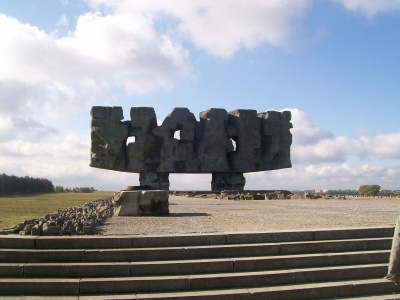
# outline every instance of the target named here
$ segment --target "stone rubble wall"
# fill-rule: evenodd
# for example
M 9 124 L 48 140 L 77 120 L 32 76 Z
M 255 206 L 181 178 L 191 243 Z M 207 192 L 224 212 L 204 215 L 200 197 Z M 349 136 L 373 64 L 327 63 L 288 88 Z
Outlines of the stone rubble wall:
M 12 234 L 31 235 L 38 236 L 79 235 L 87 234 L 90 235 L 96 234 L 96 226 L 100 225 L 105 219 L 113 216 L 114 208 L 113 197 L 109 197 L 105 199 L 100 199 L 93 202 L 87 203 L 81 206 L 74 207 L 70 207 L 66 209 L 53 212 L 42 217 L 24 221 L 15 226 L 4 229 L 1 233 L 6 234 Z
M 291 192 L 283 190 L 277 190 L 255 191 L 243 191 L 243 192 L 236 190 L 225 190 L 218 193 L 209 192 L 193 191 L 171 191 L 170 194 L 177 196 L 183 196 L 197 198 L 209 198 L 231 200 L 275 200 L 292 199 L 293 195 Z
M 197 198 L 210 198 L 214 199 L 237 200 L 282 200 L 287 199 L 300 200 L 309 199 L 342 200 L 346 200 L 352 197 L 340 195 L 327 195 L 329 196 L 314 195 L 308 192 L 302 194 L 294 193 L 284 190 L 262 190 L 252 191 L 224 190 L 220 192 L 191 191 L 171 191 L 170 193 L 171 195 Z M 359 198 L 357 195 L 353 198 Z

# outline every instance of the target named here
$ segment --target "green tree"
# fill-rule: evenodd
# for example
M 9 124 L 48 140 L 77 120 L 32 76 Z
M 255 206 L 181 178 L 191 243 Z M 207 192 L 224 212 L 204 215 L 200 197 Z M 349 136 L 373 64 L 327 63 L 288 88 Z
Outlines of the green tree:
M 362 196 L 377 196 L 381 190 L 381 186 L 377 185 L 361 185 L 358 190 L 358 194 Z
M 55 192 L 60 193 L 64 193 L 65 192 L 64 187 L 60 185 L 56 185 L 55 188 Z
M 88 193 L 92 192 L 90 188 L 88 187 L 80 187 L 80 192 L 84 193 Z
M 12 175 L 10 176 L 3 173 L 0 176 L 0 194 L 16 194 L 50 192 L 54 192 L 54 187 L 51 181 L 47 179 L 43 178 L 34 178 L 27 176 L 23 177 L 19 177 Z
M 4 195 L 5 193 L 5 184 L 4 180 L 5 174 L 3 173 L 4 174 L 0 174 L 0 195 Z

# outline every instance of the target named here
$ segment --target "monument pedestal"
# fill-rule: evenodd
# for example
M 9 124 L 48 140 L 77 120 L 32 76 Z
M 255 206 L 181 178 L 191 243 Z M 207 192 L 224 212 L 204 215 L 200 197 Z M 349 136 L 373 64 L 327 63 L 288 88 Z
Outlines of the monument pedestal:
M 138 191 L 122 191 L 114 196 L 114 202 L 116 207 L 114 213 L 115 216 L 152 216 L 169 215 L 169 192 L 165 190 L 140 190 Z
M 212 191 L 217 191 L 230 190 L 243 191 L 245 186 L 246 180 L 242 173 L 226 172 L 220 172 L 216 173 L 212 173 L 212 177 L 211 188 Z

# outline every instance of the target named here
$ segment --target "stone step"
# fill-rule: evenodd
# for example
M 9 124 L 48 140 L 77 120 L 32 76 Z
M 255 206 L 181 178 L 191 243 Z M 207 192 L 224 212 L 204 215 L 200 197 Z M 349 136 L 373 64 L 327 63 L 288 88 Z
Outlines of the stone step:
M 378 279 L 369 279 L 364 280 L 328 283 L 321 283 L 298 286 L 277 287 L 277 293 L 272 293 L 270 288 L 258 288 L 219 290 L 209 290 L 182 292 L 148 293 L 116 294 L 76 295 L 77 296 L 69 295 L 67 296 L 57 295 L 57 299 L 64 300 L 114 300 L 141 299 L 145 300 L 158 299 L 192 299 L 225 300 L 274 299 L 297 299 L 324 299 L 347 300 L 399 300 L 399 296 L 400 290 L 393 285 Z M 54 299 L 54 295 L 41 295 L 39 296 L 2 296 L 1 299 L 6 300 L 31 300 Z M 372 293 L 377 290 L 380 293 L 368 296 L 355 296 L 364 285 L 368 285 L 368 290 Z M 349 294 L 354 296 L 337 297 L 335 295 L 337 294 L 336 289 L 340 290 L 342 294 Z M 314 294 L 307 293 L 307 290 L 314 290 Z M 331 289 L 336 290 L 333 294 Z M 386 289 L 386 293 L 381 291 Z
M 362 265 L 284 270 L 249 272 L 208 274 L 192 275 L 166 276 L 119 277 L 107 278 L 77 278 L 73 279 L 61 278 L 56 279 L 52 278 L 4 278 L 0 279 L 0 291 L 5 294 L 15 294 L 17 291 L 19 295 L 30 294 L 46 291 L 46 294 L 58 294 L 65 295 L 121 293 L 179 291 L 238 288 L 263 287 L 275 287 L 283 285 L 304 284 L 328 281 L 349 280 L 369 278 L 382 278 L 387 270 L 386 264 L 374 264 L 372 265 Z
M 395 292 L 384 294 L 374 295 L 368 296 L 352 297 L 338 298 L 334 298 L 337 300 L 399 300 L 400 298 L 400 294 L 399 296 L 400 290 L 400 289 L 396 289 L 398 290 Z
M 260 299 L 257 294 L 252 296 L 249 290 L 243 289 L 237 290 L 223 290 L 207 291 L 185 292 L 162 294 L 122 294 L 100 295 L 63 296 L 57 296 L 57 300 L 113 300 L 148 299 L 209 299 L 220 300 L 222 299 L 231 300 L 239 299 L 237 300 Z M 368 296 L 339 298 L 333 297 L 323 299 L 348 300 L 400 300 L 399 293 L 393 292 L 385 294 Z M 49 299 L 53 300 L 54 296 L 40 295 L 42 296 L 2 296 L 1 299 L 6 300 L 36 300 Z M 288 299 L 298 299 L 300 298 L 285 298 Z M 278 298 L 269 298 L 275 300 Z M 312 300 L 317 298 L 308 298 Z M 295 294 L 296 297 L 299 295 Z
M 49 277 L 53 278 L 66 277 L 107 277 L 140 276 L 202 274 L 229 272 L 237 272 L 260 271 L 299 268 L 352 265 L 387 263 L 389 259 L 390 250 L 380 250 L 378 251 L 346 252 L 338 253 L 313 254 L 297 255 L 286 255 L 255 257 L 237 257 L 222 259 L 183 260 L 165 261 L 139 262 L 128 262 L 112 263 L 108 262 L 100 263 L 96 262 L 90 263 L 0 263 L 0 277 L 5 278 L 38 278 Z
M 313 283 L 305 284 L 268 287 L 222 290 L 210 290 L 187 292 L 147 293 L 136 293 L 136 299 L 144 299 L 148 300 L 163 299 L 219 299 L 234 300 L 238 299 L 263 300 L 271 300 L 326 299 L 368 299 L 372 300 L 391 299 L 399 299 L 399 289 L 394 284 L 382 279 L 363 279 L 356 280 L 329 282 Z M 117 299 L 133 299 L 128 295 L 121 294 L 116 297 L 106 295 L 96 298 L 100 300 Z M 83 296 L 78 299 L 93 300 L 93 296 Z M 366 294 L 373 294 L 372 298 L 361 296 Z M 338 298 L 343 296 L 353 298 Z M 356 298 L 358 296 L 363 298 Z
M 134 285 L 137 292 L 152 291 L 179 290 L 194 290 L 249 287 L 264 286 L 270 286 L 336 280 L 340 279 L 371 278 L 385 275 L 387 269 L 386 265 L 375 265 L 315 268 L 290 270 L 264 271 L 252 272 L 205 274 L 185 276 L 169 276 L 157 277 L 159 280 L 154 277 L 123 278 L 127 281 L 117 281 L 99 278 L 91 279 L 82 279 L 80 286 L 80 290 L 82 294 L 93 293 L 106 293 L 112 290 L 120 292 L 131 292 Z
M 140 248 L 163 247 L 195 246 L 262 243 L 270 243 L 331 240 L 354 239 L 379 238 L 385 237 L 392 238 L 394 231 L 393 227 L 377 228 L 336 229 L 326 230 L 273 232 L 210 234 L 174 235 L 154 236 L 130 236 L 126 237 L 118 236 L 72 236 L 68 237 L 62 236 L 51 237 L 41 236 L 37 237 L 27 236 L 17 236 L 9 235 L 0 237 L 0 249 L 84 249 L 117 248 Z
M 224 290 L 202 291 L 185 292 L 152 294 L 126 294 L 92 295 L 68 296 L 57 296 L 57 300 L 114 300 L 118 299 L 122 300 L 135 299 L 204 299 L 216 300 L 224 299 L 231 300 L 239 299 L 241 300 L 256 299 L 257 294 L 251 298 L 251 289 L 235 289 L 231 290 Z M 385 294 L 373 295 L 369 296 L 337 298 L 337 297 L 324 298 L 324 299 L 347 300 L 399 300 L 399 294 L 395 292 L 389 292 Z M 49 299 L 53 300 L 54 296 L 40 295 L 42 296 L 2 296 L 1 300 L 36 300 Z M 321 292 L 322 287 L 319 286 Z M 299 296 L 296 293 L 295 296 Z M 314 297 L 309 299 L 315 299 Z
M 52 249 L 38 250 L 16 249 L 0 249 L 0 262 L 18 262 L 22 263 L 47 262 L 121 262 L 167 260 L 202 259 L 209 258 L 223 258 L 255 256 L 301 254 L 312 253 L 323 253 L 376 250 L 385 250 L 391 247 L 392 238 L 385 238 L 356 239 L 296 242 L 224 245 L 173 247 L 143 248 L 109 249 Z
M 370 297 L 383 297 L 399 290 L 393 283 L 382 278 L 386 273 L 393 232 L 393 228 L 368 228 L 293 232 L 216 234 L 179 236 L 95 237 L 0 237 L 0 299 L 15 296 L 28 299 L 40 299 L 46 296 L 69 299 L 175 299 L 179 298 L 196 299 L 316 299 Z

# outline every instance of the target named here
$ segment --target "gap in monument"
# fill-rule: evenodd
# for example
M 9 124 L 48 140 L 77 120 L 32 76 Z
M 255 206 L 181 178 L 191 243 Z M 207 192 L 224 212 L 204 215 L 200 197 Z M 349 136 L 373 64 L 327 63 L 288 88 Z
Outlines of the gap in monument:
M 234 139 L 230 138 L 231 142 L 233 146 L 233 150 L 231 152 L 237 151 L 236 150 L 236 141 Z
M 126 142 L 126 146 L 128 146 L 128 144 L 133 143 L 135 143 L 136 139 L 135 136 L 132 136 L 128 137 Z
M 174 133 L 174 138 L 178 140 L 180 140 L 180 134 L 181 130 L 176 130 Z

